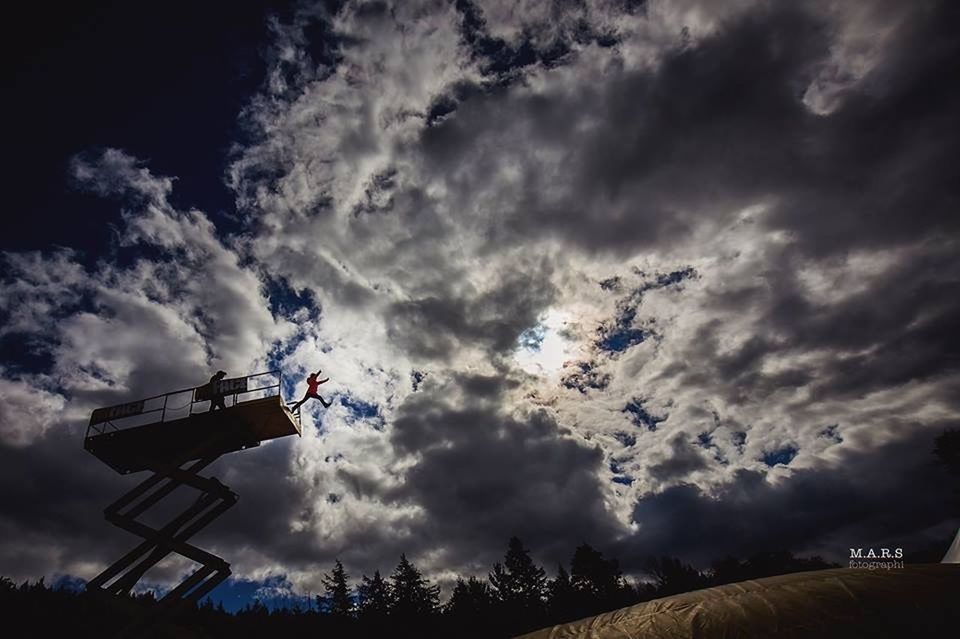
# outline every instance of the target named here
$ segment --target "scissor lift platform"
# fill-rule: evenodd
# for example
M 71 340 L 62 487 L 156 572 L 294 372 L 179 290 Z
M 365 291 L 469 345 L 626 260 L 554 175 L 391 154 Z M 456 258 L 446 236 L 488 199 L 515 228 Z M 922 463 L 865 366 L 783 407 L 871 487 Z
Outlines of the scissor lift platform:
M 210 454 L 220 455 L 256 446 L 263 441 L 302 433 L 295 417 L 284 405 L 281 396 L 269 396 L 263 398 L 239 402 L 225 409 L 212 412 L 193 413 L 186 417 L 90 435 L 85 439 L 85 448 L 106 464 L 121 474 L 144 471 L 159 464 L 191 461 Z
M 119 595 L 130 592 L 149 569 L 174 552 L 199 565 L 159 601 L 158 613 L 184 602 L 196 602 L 231 574 L 227 561 L 188 543 L 189 539 L 234 505 L 238 496 L 216 479 L 198 474 L 222 455 L 257 446 L 264 441 L 301 433 L 298 414 L 291 413 L 282 401 L 282 378 L 277 371 L 224 380 L 93 411 L 83 447 L 120 474 L 148 471 L 152 474 L 105 509 L 105 518 L 114 525 L 142 538 L 142 542 L 86 584 L 88 590 Z M 192 504 L 160 527 L 149 526 L 139 518 L 181 486 L 195 489 L 199 494 Z M 149 633 L 151 618 L 144 618 L 125 630 L 120 636 L 141 637 Z M 215 411 L 208 410 L 215 403 L 220 406 Z

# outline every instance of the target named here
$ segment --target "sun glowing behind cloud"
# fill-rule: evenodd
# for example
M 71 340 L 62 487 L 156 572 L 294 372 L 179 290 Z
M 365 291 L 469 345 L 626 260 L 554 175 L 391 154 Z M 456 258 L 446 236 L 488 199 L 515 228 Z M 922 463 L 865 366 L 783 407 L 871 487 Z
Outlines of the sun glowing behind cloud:
M 523 370 L 531 374 L 546 377 L 558 376 L 566 361 L 567 362 L 579 356 L 579 345 L 572 336 L 570 330 L 572 319 L 568 312 L 556 309 L 549 309 L 540 319 L 538 323 L 520 335 L 518 347 L 514 355 L 517 365 Z

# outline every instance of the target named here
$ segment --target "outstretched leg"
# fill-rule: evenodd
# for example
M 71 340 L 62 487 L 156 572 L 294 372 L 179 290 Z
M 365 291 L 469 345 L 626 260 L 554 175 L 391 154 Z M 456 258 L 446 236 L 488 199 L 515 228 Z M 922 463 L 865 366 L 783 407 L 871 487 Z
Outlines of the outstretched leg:
M 305 395 L 300 401 L 293 405 L 293 406 L 290 410 L 294 413 L 298 410 L 303 403 L 309 398 L 309 395 Z
M 332 404 L 331 402 L 328 402 L 318 395 L 307 393 L 300 401 L 295 404 L 291 410 L 291 412 L 295 412 L 304 402 L 311 398 L 319 400 L 325 408 L 329 408 Z

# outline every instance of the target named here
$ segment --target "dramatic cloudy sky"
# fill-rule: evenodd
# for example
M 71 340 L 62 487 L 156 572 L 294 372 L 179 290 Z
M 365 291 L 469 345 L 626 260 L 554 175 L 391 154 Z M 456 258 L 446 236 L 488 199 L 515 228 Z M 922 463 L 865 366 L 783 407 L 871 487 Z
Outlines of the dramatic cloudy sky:
M 319 573 L 340 557 L 351 575 L 391 570 L 404 551 L 432 578 L 485 573 L 517 534 L 551 570 L 584 540 L 617 557 L 629 573 L 655 552 L 702 564 L 722 555 L 782 548 L 841 560 L 850 546 L 902 545 L 908 552 L 953 537 L 949 482 L 931 454 L 934 436 L 960 422 L 960 97 L 956 2 L 832 2 L 560 0 L 550 2 L 350 2 L 340 5 L 209 5 L 200 16 L 177 4 L 18 16 L 31 45 L 6 52 L 5 195 L 0 317 L 0 573 L 20 579 L 67 574 L 89 579 L 132 541 L 99 518 L 102 507 L 138 478 L 120 478 L 80 447 L 91 409 L 202 382 L 218 367 L 236 375 L 278 366 L 292 380 L 322 366 L 333 408 L 309 404 L 303 435 L 219 460 L 213 472 L 241 495 L 240 502 L 197 541 L 231 561 L 236 576 L 305 592 L 319 589 Z M 181 568 L 175 565 L 153 576 L 163 584 Z

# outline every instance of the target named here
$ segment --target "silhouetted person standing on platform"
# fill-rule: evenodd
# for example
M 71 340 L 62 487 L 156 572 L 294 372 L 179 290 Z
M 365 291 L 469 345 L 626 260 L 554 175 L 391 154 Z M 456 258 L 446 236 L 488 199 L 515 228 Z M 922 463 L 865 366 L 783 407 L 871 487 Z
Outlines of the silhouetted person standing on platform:
M 295 412 L 301 405 L 309 399 L 312 398 L 319 400 L 325 408 L 329 408 L 331 404 L 323 399 L 318 393 L 318 389 L 319 385 L 329 381 L 329 378 L 318 380 L 318 376 L 322 371 L 322 369 L 309 375 L 307 379 L 308 388 L 303 398 L 292 407 L 291 412 Z
M 212 376 L 209 383 L 211 395 L 210 400 L 211 404 L 208 412 L 213 412 L 217 407 L 224 411 L 225 409 L 224 395 L 220 392 L 219 386 L 219 382 L 226 377 L 227 374 L 224 371 L 220 370 Z

